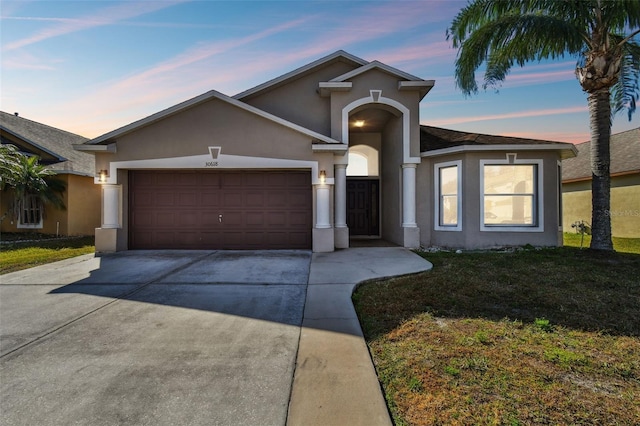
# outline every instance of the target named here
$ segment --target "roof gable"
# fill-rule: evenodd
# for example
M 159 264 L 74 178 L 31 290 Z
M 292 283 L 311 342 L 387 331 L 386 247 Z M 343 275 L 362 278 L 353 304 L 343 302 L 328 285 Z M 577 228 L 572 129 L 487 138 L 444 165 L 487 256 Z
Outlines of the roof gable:
M 111 143 L 117 138 L 159 121 L 165 118 L 213 99 L 217 99 L 291 129 L 306 135 L 313 139 L 314 141 L 329 144 L 340 144 L 340 142 L 328 137 L 268 113 L 238 100 L 227 96 L 214 90 L 212 90 L 203 94 L 144 118 L 88 141 L 85 145 L 107 144 Z M 77 146 L 76 149 L 81 150 L 86 149 L 82 146 Z M 87 147 L 86 151 L 92 151 L 93 149 Z
M 354 67 L 360 67 L 369 63 L 368 61 L 350 54 L 342 50 L 340 50 L 310 63 L 273 79 L 233 96 L 234 99 L 243 100 L 280 86 L 285 85 L 289 82 L 312 73 L 316 70 L 334 62 L 340 61 L 350 64 Z
M 74 150 L 73 145 L 89 141 L 85 137 L 15 115 L 0 111 L 0 129 L 3 134 L 3 143 L 13 143 L 17 140 L 26 150 L 41 156 L 43 164 L 46 164 L 48 168 L 59 172 L 73 173 L 94 176 L 94 160 L 93 156 Z

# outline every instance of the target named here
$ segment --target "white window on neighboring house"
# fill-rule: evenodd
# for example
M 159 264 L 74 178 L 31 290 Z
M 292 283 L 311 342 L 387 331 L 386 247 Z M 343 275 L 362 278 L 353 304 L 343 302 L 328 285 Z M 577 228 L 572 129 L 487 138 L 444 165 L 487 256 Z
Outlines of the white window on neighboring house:
M 434 203 L 435 208 L 434 215 L 434 230 L 449 231 L 462 231 L 462 203 L 461 199 L 462 187 L 462 180 L 461 176 L 462 166 L 462 161 L 458 160 L 444 163 L 435 164 L 434 169 L 435 198 Z
M 43 217 L 42 204 L 36 195 L 26 195 L 21 201 L 17 228 L 26 228 L 39 229 L 43 227 Z
M 540 232 L 544 230 L 543 224 L 542 193 L 542 160 L 516 160 L 514 155 L 506 160 L 480 160 L 481 222 L 481 231 L 505 231 Z

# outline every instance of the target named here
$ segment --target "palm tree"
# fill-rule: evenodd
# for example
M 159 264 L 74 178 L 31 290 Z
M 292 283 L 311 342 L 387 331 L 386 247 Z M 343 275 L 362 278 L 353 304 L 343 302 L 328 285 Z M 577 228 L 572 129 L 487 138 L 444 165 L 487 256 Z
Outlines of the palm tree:
M 592 204 L 592 249 L 612 250 L 610 212 L 610 139 L 612 118 L 615 113 L 627 109 L 630 121 L 640 95 L 640 45 L 633 38 L 640 33 L 640 0 L 475 0 L 460 11 L 446 32 L 454 47 L 459 49 L 456 61 L 456 85 L 467 95 L 477 93 L 478 87 L 475 78 L 475 71 L 486 62 L 483 88 L 495 87 L 505 79 L 514 63 L 522 67 L 529 61 L 558 58 L 568 55 L 579 58 L 575 70 L 578 81 L 588 96 L 591 136 Z
M 7 182 L 7 186 L 13 190 L 13 199 L 11 210 L 15 219 L 25 223 L 37 223 L 44 217 L 45 205 L 50 204 L 59 209 L 66 209 L 61 195 L 65 188 L 64 182 L 51 177 L 56 173 L 40 164 L 37 156 L 28 156 L 18 153 L 16 158 L 17 162 L 12 168 L 11 180 Z
M 6 144 L 0 144 L 0 190 L 3 190 L 7 186 L 13 186 L 18 175 L 19 163 L 19 158 L 20 154 L 14 145 Z

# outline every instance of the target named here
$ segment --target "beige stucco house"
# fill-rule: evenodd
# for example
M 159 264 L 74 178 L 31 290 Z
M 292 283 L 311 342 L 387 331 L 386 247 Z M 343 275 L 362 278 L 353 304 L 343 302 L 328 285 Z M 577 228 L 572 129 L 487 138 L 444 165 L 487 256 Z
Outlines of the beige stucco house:
M 352 238 L 380 238 L 405 247 L 438 246 L 473 248 L 527 244 L 553 246 L 562 244 L 560 212 L 561 159 L 576 155 L 572 144 L 471 134 L 420 125 L 419 105 L 435 84 L 377 61 L 369 62 L 341 50 L 275 79 L 231 97 L 211 91 L 79 145 L 76 149 L 96 154 L 96 184 L 102 185 L 102 226 L 95 231 L 97 251 L 157 248 L 188 249 L 212 249 L 303 248 L 322 253 L 348 247 Z
M 39 163 L 45 165 L 56 173 L 56 178 L 64 182 L 66 189 L 62 195 L 66 210 L 61 210 L 45 205 L 45 212 L 23 212 L 16 220 L 9 212 L 12 196 L 11 189 L 6 189 L 0 193 L 0 232 L 34 232 L 66 236 L 85 235 L 93 235 L 95 230 L 101 223 L 100 219 L 101 189 L 95 185 L 95 162 L 92 155 L 75 150 L 73 146 L 88 141 L 87 138 L 12 114 L 0 111 L 0 143 L 15 145 L 21 153 L 39 156 Z
M 610 212 L 612 235 L 616 237 L 631 238 L 640 238 L 640 128 L 630 130 L 611 135 L 610 144 L 610 173 L 611 179 Z M 563 225 L 566 232 L 573 232 L 571 225 L 579 221 L 591 222 L 592 207 L 590 153 L 590 141 L 576 145 L 578 152 L 577 156 L 563 162 L 563 179 L 562 183 L 563 197 Z

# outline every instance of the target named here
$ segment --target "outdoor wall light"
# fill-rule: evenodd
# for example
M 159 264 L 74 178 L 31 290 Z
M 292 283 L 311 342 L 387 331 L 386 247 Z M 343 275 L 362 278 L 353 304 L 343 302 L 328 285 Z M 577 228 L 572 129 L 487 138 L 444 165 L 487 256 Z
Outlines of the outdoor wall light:
M 354 122 L 354 126 L 360 128 L 362 128 L 364 126 L 365 122 L 364 120 L 357 120 Z
M 99 178 L 100 182 L 105 183 L 108 177 L 108 170 L 104 169 L 106 170 L 100 170 L 99 173 Z
M 320 177 L 320 181 L 323 185 L 326 181 L 326 172 L 325 170 L 321 170 L 319 175 Z

